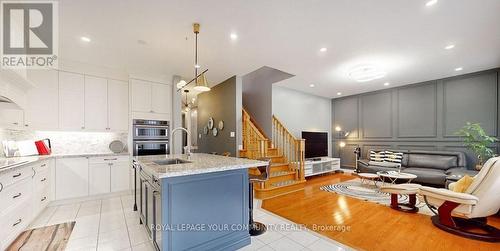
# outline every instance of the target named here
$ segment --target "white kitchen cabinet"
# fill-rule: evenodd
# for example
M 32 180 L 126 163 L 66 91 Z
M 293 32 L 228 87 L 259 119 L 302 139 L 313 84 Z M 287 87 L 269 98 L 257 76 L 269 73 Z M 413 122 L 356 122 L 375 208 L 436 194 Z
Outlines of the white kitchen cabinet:
M 152 87 L 151 83 L 145 81 L 133 79 L 130 82 L 131 88 L 130 86 L 131 91 L 131 107 L 132 111 L 141 112 L 152 112 L 152 100 L 151 102 L 152 94 Z
M 84 76 L 80 74 L 65 72 L 59 72 L 59 128 L 65 130 L 78 130 L 85 129 L 85 120 L 84 122 L 85 107 L 84 92 L 85 88 L 84 81 Z
M 58 128 L 59 116 L 59 95 L 58 97 L 59 90 L 58 71 L 54 70 L 30 70 L 27 75 L 29 80 L 35 83 L 35 87 L 27 90 L 26 97 L 27 100 L 24 115 L 24 124 L 26 128 L 34 130 L 53 130 Z
M 53 167 L 53 160 L 47 160 L 45 161 L 39 162 L 34 165 L 33 169 L 35 173 L 33 177 L 33 217 L 35 217 L 44 210 L 52 199 L 50 194 L 51 182 L 51 171 Z
M 108 126 L 109 130 L 118 131 L 127 131 L 128 127 L 129 101 L 128 86 L 127 82 L 115 80 L 108 80 L 108 92 L 107 96 L 108 102 Z
M 110 182 L 111 178 L 110 177 L 111 173 L 110 172 L 110 167 L 109 163 L 89 163 L 89 194 L 94 195 L 108 193 L 110 192 L 110 186 L 111 188 Z
M 170 85 L 152 83 L 152 91 L 151 106 L 151 110 L 155 113 L 171 113 L 172 94 Z
M 108 130 L 108 79 L 91 76 L 85 76 L 84 80 L 85 84 L 84 92 L 85 98 L 85 114 L 84 118 L 85 122 L 84 125 L 86 130 L 102 130 L 100 131 Z
M 89 163 L 87 158 L 80 157 L 82 158 L 61 158 L 56 160 L 56 166 L 55 170 L 56 178 L 56 198 L 57 200 L 73 198 L 87 196 L 89 195 Z
M 129 162 L 127 161 L 118 161 L 111 163 L 110 168 L 111 166 L 111 192 L 125 191 L 130 189 L 130 169 Z
M 18 129 L 24 127 L 24 111 L 16 108 L 12 108 L 9 104 L 4 104 L 0 103 L 0 127 Z

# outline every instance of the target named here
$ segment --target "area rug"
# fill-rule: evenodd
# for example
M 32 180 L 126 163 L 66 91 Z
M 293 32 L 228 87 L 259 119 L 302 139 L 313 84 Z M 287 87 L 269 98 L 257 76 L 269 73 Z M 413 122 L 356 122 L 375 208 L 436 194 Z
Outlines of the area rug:
M 379 187 L 375 186 L 372 184 L 361 183 L 361 179 L 356 179 L 348 181 L 320 187 L 321 190 L 338 194 L 343 195 L 357 199 L 389 206 L 391 198 L 389 193 L 381 192 Z M 424 202 L 419 200 L 417 195 L 417 201 L 416 205 L 419 209 L 419 213 L 429 215 L 434 215 L 432 213 Z M 408 203 L 409 199 L 408 195 L 397 195 L 400 197 L 398 199 L 400 203 Z
M 6 250 L 11 251 L 24 250 L 28 251 L 37 250 L 64 251 L 75 224 L 75 221 L 49 226 L 27 230 L 20 234 L 16 239 Z

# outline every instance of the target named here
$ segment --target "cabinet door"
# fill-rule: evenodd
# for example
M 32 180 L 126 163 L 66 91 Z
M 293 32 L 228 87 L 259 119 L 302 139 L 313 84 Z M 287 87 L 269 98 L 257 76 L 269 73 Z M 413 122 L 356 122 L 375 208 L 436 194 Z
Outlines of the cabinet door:
M 171 108 L 172 98 L 171 87 L 170 85 L 153 83 L 152 86 L 152 111 L 155 113 L 171 113 Z
M 110 192 L 110 163 L 94 163 L 89 165 L 89 194 L 92 195 L 108 193 Z
M 24 126 L 24 113 L 22 110 L 18 109 L 14 109 L 9 107 L 5 107 L 0 104 L 0 126 L 6 128 L 19 128 Z
M 85 124 L 85 129 L 92 130 L 98 130 L 105 131 L 108 127 L 108 119 L 107 115 L 108 113 L 107 109 L 108 97 L 107 93 L 108 91 L 107 79 L 89 76 L 85 76 L 85 118 L 84 116 Z
M 128 98 L 129 100 L 128 90 L 128 86 L 127 82 L 120 81 L 116 80 L 108 80 L 108 117 L 109 121 L 108 128 L 115 131 L 128 131 L 128 121 L 129 105 Z
M 51 130 L 58 129 L 59 113 L 59 102 L 58 95 L 59 89 L 58 72 L 54 70 L 30 70 L 27 75 L 29 80 L 35 83 L 36 87 L 27 90 L 27 104 L 25 110 L 25 127 L 32 129 L 40 129 Z
M 127 162 L 114 162 L 111 166 L 111 192 L 113 192 L 129 190 L 130 184 L 130 170 L 129 163 Z
M 62 158 L 56 160 L 56 200 L 88 196 L 89 192 L 89 177 L 88 158 Z
M 59 125 L 61 129 L 78 130 L 85 129 L 84 118 L 84 76 L 80 74 L 71 73 L 65 72 L 59 72 Z
M 152 88 L 151 83 L 145 81 L 132 79 L 134 80 L 130 80 L 131 98 L 131 107 L 132 111 L 141 112 L 152 112 L 151 106 L 151 102 Z

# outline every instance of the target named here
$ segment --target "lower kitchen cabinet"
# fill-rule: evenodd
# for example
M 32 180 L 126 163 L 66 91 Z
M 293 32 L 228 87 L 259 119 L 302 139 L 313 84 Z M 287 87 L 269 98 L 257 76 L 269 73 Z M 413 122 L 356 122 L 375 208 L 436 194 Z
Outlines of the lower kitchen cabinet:
M 129 190 L 130 188 L 130 169 L 128 160 L 124 161 L 112 163 L 111 168 L 111 192 L 116 192 Z
M 129 190 L 130 185 L 129 162 L 128 156 L 119 156 L 115 157 L 94 157 L 89 159 L 89 187 L 90 195 L 102 194 L 107 193 L 124 191 Z
M 110 192 L 110 175 L 111 177 L 110 167 L 108 163 L 89 163 L 89 194 L 94 195 L 108 193 Z
M 61 158 L 56 160 L 56 200 L 74 198 L 88 196 L 89 194 L 89 165 L 88 158 L 81 157 L 79 158 Z

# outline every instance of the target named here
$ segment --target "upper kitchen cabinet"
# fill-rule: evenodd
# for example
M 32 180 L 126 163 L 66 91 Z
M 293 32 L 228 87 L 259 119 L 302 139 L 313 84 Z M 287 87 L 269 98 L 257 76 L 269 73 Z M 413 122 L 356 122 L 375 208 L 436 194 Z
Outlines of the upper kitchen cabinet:
M 152 88 L 151 110 L 155 113 L 166 113 L 170 114 L 171 112 L 171 108 L 172 96 L 171 89 L 170 85 L 160 84 L 154 83 L 153 82 L 151 90 Z
M 128 98 L 128 86 L 127 82 L 115 80 L 108 80 L 108 126 L 109 130 L 118 131 L 128 131 L 128 109 L 129 105 Z
M 148 82 L 140 80 L 132 79 L 134 80 L 130 80 L 131 88 L 130 86 L 131 92 L 131 107 L 132 111 L 137 112 L 152 112 L 152 84 Z
M 146 119 L 169 119 L 171 112 L 172 94 L 171 86 L 167 84 L 163 84 L 134 79 L 130 79 L 131 101 L 131 111 L 137 114 L 136 116 L 140 116 Z
M 54 129 L 58 129 L 59 113 L 58 115 L 59 107 L 59 101 L 58 94 L 59 92 L 58 71 L 54 70 L 30 70 L 27 74 L 28 79 L 35 84 L 35 87 L 27 90 L 26 97 L 27 100 L 24 115 L 24 126 L 29 129 L 36 129 L 41 130 Z
M 84 119 L 85 109 L 85 105 L 84 90 L 85 92 L 84 76 L 80 74 L 65 72 L 59 72 L 59 128 L 65 130 L 76 130 L 85 129 L 85 123 Z
M 24 113 L 21 109 L 9 104 L 4 104 L 0 101 L 0 127 L 7 128 L 18 129 L 24 127 Z
M 84 115 L 85 124 L 84 122 L 85 129 L 92 130 L 104 130 L 108 129 L 108 116 L 106 107 L 108 102 L 108 83 L 107 79 L 103 78 L 95 77 L 86 75 L 84 79 L 85 79 L 85 117 Z

